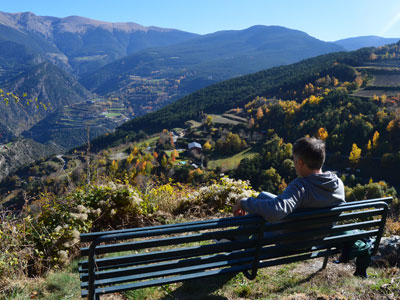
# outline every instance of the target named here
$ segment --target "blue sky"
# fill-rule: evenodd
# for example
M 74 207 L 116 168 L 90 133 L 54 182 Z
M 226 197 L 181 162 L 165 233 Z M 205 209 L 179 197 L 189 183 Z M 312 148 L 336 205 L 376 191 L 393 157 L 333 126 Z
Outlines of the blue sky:
M 278 25 L 300 30 L 322 40 L 331 41 L 349 37 L 369 35 L 377 35 L 385 37 L 400 37 L 400 0 L 332 0 L 328 1 L 324 0 L 58 0 L 1 0 L 0 11 L 9 12 L 19 12 L 30 11 L 38 15 L 62 17 L 76 15 L 109 22 L 134 22 L 146 26 L 154 26 L 178 29 L 201 34 L 206 34 L 221 30 L 238 29 L 244 29 L 254 25 Z

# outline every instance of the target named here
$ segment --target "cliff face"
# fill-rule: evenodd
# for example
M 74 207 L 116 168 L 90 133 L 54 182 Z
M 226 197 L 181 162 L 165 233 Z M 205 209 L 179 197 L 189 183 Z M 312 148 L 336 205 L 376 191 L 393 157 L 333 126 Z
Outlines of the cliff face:
M 11 173 L 15 171 L 21 167 L 32 163 L 36 160 L 41 157 L 46 157 L 57 152 L 57 149 L 54 147 L 41 144 L 37 143 L 32 140 L 27 139 L 23 139 L 17 141 L 6 144 L 0 144 L 0 181 L 2 180 Z

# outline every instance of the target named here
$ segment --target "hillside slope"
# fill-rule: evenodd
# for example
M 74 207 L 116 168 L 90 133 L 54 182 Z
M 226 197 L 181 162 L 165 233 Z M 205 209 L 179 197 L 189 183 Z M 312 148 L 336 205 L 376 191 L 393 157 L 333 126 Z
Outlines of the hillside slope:
M 2 100 L 0 104 L 0 124 L 7 132 L 11 132 L 16 136 L 23 131 L 30 128 L 34 124 L 45 117 L 50 113 L 66 105 L 81 102 L 92 95 L 84 88 L 70 75 L 48 62 L 47 62 L 27 68 L 15 77 L 3 83 L 3 88 L 8 91 L 12 91 L 16 94 L 21 96 L 26 94 L 28 99 L 33 100 L 29 105 L 24 104 L 24 99 L 19 104 L 11 100 L 7 106 Z
M 28 139 L 22 139 L 17 141 L 6 144 L 0 144 L 0 181 L 10 174 L 22 167 L 34 162 L 41 157 L 45 158 L 56 152 L 58 148 L 43 145 L 32 140 Z

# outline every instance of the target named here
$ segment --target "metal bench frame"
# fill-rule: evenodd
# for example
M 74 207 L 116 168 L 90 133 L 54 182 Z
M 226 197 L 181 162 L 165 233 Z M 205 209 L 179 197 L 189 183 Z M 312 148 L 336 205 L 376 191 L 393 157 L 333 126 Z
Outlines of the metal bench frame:
M 90 243 L 89 247 L 81 248 L 81 256 L 89 259 L 78 263 L 81 281 L 82 296 L 91 299 L 100 299 L 100 295 L 184 281 L 197 278 L 203 278 L 223 274 L 243 272 L 247 278 L 254 279 L 259 268 L 291 263 L 321 257 L 325 257 L 322 268 L 326 267 L 329 256 L 340 253 L 344 244 L 364 238 L 372 237 L 376 239 L 373 253 L 377 252 L 386 221 L 391 197 L 345 203 L 336 207 L 297 212 L 292 214 L 279 223 L 268 223 L 260 217 L 252 215 L 140 228 L 81 234 L 81 243 Z M 222 239 L 228 239 L 218 244 L 213 241 Z M 263 237 L 267 234 L 276 233 L 273 237 Z M 347 232 L 358 228 L 358 232 Z M 108 258 L 106 254 L 117 254 Z

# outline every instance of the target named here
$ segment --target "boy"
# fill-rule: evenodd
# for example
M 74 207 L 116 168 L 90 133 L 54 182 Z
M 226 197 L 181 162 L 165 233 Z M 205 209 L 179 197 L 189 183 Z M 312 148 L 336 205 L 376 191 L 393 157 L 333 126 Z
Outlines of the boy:
M 259 215 L 269 222 L 275 222 L 280 220 L 294 211 L 299 208 L 314 208 L 331 207 L 345 202 L 344 184 L 333 172 L 322 172 L 322 167 L 325 160 L 325 145 L 323 141 L 315 138 L 309 138 L 305 137 L 296 141 L 293 146 L 293 156 L 296 173 L 301 177 L 292 181 L 287 187 L 282 194 L 277 196 L 267 192 L 261 192 L 257 198 L 250 197 L 239 200 L 235 205 L 233 211 L 234 216 L 243 215 L 247 212 Z

